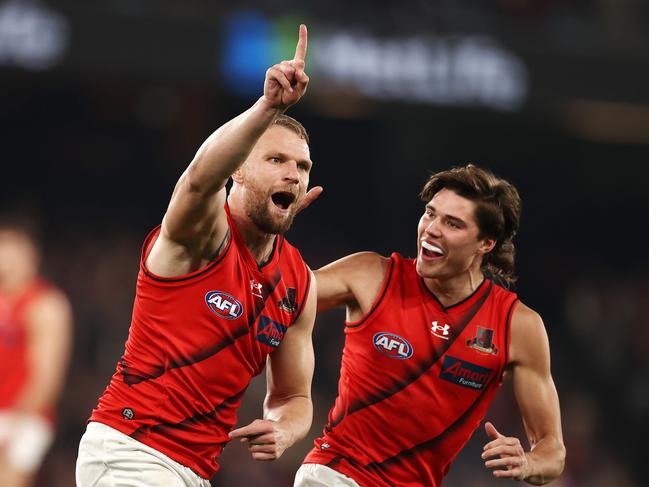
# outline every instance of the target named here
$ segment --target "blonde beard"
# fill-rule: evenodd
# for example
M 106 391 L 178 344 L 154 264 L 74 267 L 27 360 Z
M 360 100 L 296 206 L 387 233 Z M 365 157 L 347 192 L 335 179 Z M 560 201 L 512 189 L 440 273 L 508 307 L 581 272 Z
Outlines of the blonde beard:
M 268 197 L 264 199 L 252 198 L 247 199 L 245 203 L 246 213 L 252 222 L 261 230 L 266 233 L 283 235 L 288 231 L 292 224 L 295 216 L 295 212 L 290 212 L 287 218 L 279 221 L 272 216 L 269 207 Z

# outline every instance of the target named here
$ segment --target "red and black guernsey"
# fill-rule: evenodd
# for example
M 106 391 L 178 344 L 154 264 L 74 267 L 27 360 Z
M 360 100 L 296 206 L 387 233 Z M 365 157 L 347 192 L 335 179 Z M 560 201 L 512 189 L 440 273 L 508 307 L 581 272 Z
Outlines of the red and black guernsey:
M 0 368 L 2 376 L 0 380 L 0 410 L 13 408 L 20 396 L 31 379 L 32 372 L 29 363 L 29 334 L 27 316 L 31 305 L 45 294 L 51 292 L 56 288 L 44 279 L 33 279 L 18 296 L 10 296 L 0 290 Z M 52 423 L 54 422 L 54 410 L 50 408 L 45 411 L 39 411 L 42 417 Z
M 415 269 L 415 261 L 395 253 L 391 256 L 385 281 L 373 308 L 358 322 L 347 323 L 338 394 L 322 436 L 315 441 L 315 448 L 307 455 L 305 462 L 326 465 L 352 478 L 362 486 L 381 487 L 404 486 L 439 486 L 452 461 L 478 426 L 502 381 L 502 375 L 507 362 L 510 318 L 517 300 L 517 296 L 485 278 L 474 293 L 461 302 L 445 308 L 427 288 Z
M 145 260 L 160 231 L 159 226 L 144 240 L 131 325 L 123 357 L 90 419 L 110 426 L 163 453 L 209 480 L 219 468 L 217 460 L 237 419 L 237 409 L 250 380 L 264 369 L 267 356 L 279 347 L 286 332 L 299 316 L 308 294 L 310 274 L 298 251 L 281 236 L 276 237 L 272 256 L 266 265 L 258 266 L 236 229 L 228 210 L 228 219 L 231 235 L 226 247 L 216 259 L 204 268 L 185 276 L 162 279 L 145 268 Z

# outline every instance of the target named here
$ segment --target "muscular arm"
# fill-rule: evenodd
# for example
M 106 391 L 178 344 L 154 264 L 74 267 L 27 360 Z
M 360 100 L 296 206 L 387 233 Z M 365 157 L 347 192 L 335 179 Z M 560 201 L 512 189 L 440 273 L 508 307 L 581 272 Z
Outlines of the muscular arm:
M 347 321 L 354 321 L 369 311 L 382 287 L 388 267 L 388 259 L 372 252 L 362 252 L 347 256 L 319 269 L 314 273 L 318 282 L 317 311 L 321 312 L 335 307 L 346 306 L 348 312 Z
M 177 183 L 162 223 L 161 231 L 147 259 L 146 265 L 153 272 L 159 275 L 169 277 L 187 273 L 202 267 L 211 260 L 227 234 L 228 228 L 224 207 L 226 196 L 225 185 L 228 179 L 244 162 L 261 136 L 277 116 L 299 100 L 306 90 L 308 78 L 304 72 L 307 38 L 306 26 L 301 26 L 299 38 L 294 59 L 271 67 L 266 74 L 263 96 L 250 108 L 218 129 L 201 145 L 194 158 Z
M 562 436 L 558 395 L 550 372 L 550 353 L 548 339 L 541 317 L 525 305 L 520 304 L 512 317 L 511 356 L 513 367 L 513 380 L 515 396 L 519 406 L 525 430 L 531 449 L 527 456 L 530 469 L 524 480 L 536 485 L 541 485 L 550 481 L 559 476 L 563 470 L 565 458 L 565 449 Z
M 161 251 L 191 262 L 189 267 L 199 267 L 203 260 L 209 260 L 212 253 L 225 236 L 227 231 L 227 219 L 224 212 L 224 205 L 226 196 L 225 184 L 234 171 L 244 162 L 256 142 L 280 112 L 262 97 L 249 109 L 214 132 L 200 147 L 194 158 L 177 183 L 162 223 L 161 234 L 152 251 L 151 256 L 147 263 L 149 267 L 158 266 L 158 255 Z
M 507 438 L 499 434 L 492 425 L 488 424 L 487 431 L 494 440 L 485 447 L 485 453 L 500 454 L 503 458 L 486 463 L 488 467 L 509 466 L 509 470 L 496 470 L 493 474 L 499 477 L 509 477 L 521 479 L 535 485 L 542 485 L 556 479 L 563 471 L 565 460 L 565 449 L 562 436 L 558 395 L 550 372 L 550 355 L 548 339 L 542 320 L 538 314 L 523 304 L 519 304 L 512 318 L 512 324 L 510 348 L 510 363 L 512 367 L 514 392 L 520 411 L 524 427 L 530 446 L 530 451 L 524 452 L 515 438 Z M 508 458 L 518 457 L 512 453 L 511 447 L 519 448 L 518 465 L 508 464 Z
M 309 294 L 305 306 L 298 320 L 288 330 L 279 349 L 269 356 L 267 374 L 267 395 L 264 405 L 264 418 L 275 421 L 289 432 L 292 439 L 291 444 L 307 435 L 311 425 L 312 417 L 311 387 L 314 365 L 314 355 L 312 341 L 312 333 L 315 316 L 316 306 L 317 284 L 312 274 Z
M 44 295 L 34 302 L 28 312 L 28 358 L 31 372 L 30 380 L 15 405 L 16 413 L 29 415 L 41 413 L 56 404 L 63 384 L 69 360 L 72 338 L 72 322 L 70 306 L 66 298 L 59 291 L 51 291 Z
M 246 426 L 233 430 L 230 434 L 230 438 L 241 438 L 242 443 L 247 443 L 253 458 L 257 460 L 274 460 L 280 457 L 287 448 L 306 436 L 311 426 L 313 411 L 311 399 L 311 385 L 314 367 L 314 355 L 311 337 L 315 318 L 317 285 L 312 275 L 307 302 L 299 318 L 287 331 L 279 347 L 268 357 L 267 378 L 267 394 L 264 404 L 264 420 L 258 419 Z

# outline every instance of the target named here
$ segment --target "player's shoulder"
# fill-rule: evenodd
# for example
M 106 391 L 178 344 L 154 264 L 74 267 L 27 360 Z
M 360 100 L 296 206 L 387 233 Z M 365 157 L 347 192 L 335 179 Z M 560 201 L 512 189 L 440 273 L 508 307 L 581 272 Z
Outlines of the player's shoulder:
M 366 251 L 348 255 L 314 271 L 316 279 L 323 280 L 333 280 L 337 282 L 344 283 L 350 288 L 357 289 L 361 286 L 366 286 L 370 283 L 375 282 L 381 282 L 389 267 L 390 263 L 390 259 L 374 252 L 368 252 Z
M 38 290 L 32 296 L 26 309 L 29 319 L 35 322 L 46 322 L 50 324 L 58 322 L 66 323 L 71 319 L 72 311 L 71 305 L 65 293 L 58 287 L 50 283 L 44 281 L 38 283 Z
M 41 277 L 37 277 L 29 285 L 26 292 L 28 302 L 30 306 L 38 305 L 61 306 L 68 304 L 68 299 L 65 293 L 55 284 L 47 279 Z
M 522 302 L 518 301 L 512 315 L 512 324 L 514 327 L 514 324 L 519 328 L 528 330 L 534 328 L 543 327 L 543 321 L 539 313 Z
M 523 360 L 542 356 L 548 349 L 548 338 L 544 323 L 539 313 L 521 302 L 518 302 L 512 315 L 511 324 L 511 332 L 510 359 L 514 362 L 519 362 Z
M 387 265 L 389 258 L 382 255 L 378 253 L 371 251 L 364 251 L 346 256 L 351 261 L 361 265 Z
M 363 273 L 379 271 L 388 267 L 390 259 L 375 252 L 365 251 L 349 255 L 335 261 L 317 270 L 316 272 L 333 270 L 357 273 Z

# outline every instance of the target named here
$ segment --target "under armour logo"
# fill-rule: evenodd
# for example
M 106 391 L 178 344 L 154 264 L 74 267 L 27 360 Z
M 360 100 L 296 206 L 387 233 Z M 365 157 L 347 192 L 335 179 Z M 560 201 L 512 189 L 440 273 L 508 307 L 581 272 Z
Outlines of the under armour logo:
M 252 294 L 257 297 L 263 299 L 263 285 L 253 279 L 254 280 L 250 280 L 250 286 Z
M 450 329 L 450 325 L 446 324 L 440 326 L 437 321 L 432 321 L 431 331 L 436 337 L 441 338 L 445 340 L 449 340 Z

